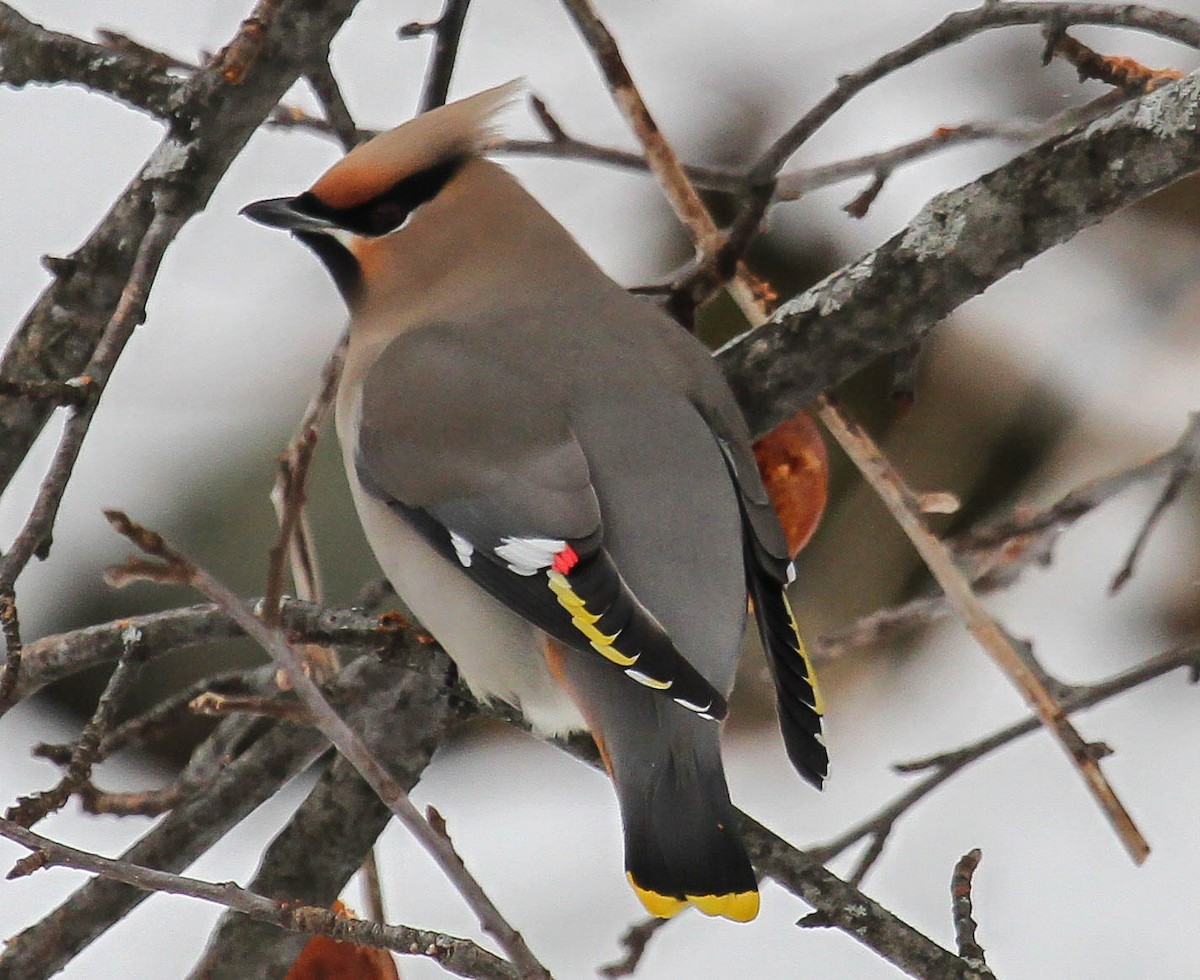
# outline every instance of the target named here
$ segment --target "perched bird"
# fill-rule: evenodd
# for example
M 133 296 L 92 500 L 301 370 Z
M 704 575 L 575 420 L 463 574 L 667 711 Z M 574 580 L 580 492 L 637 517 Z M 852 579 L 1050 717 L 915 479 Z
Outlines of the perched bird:
M 817 687 L 783 591 L 792 570 L 780 526 L 760 480 L 744 419 L 706 349 L 678 325 L 610 280 L 571 237 L 506 170 L 482 156 L 493 136 L 493 114 L 516 95 L 511 83 L 430 112 L 358 146 L 299 196 L 260 201 L 243 209 L 256 222 L 291 230 L 327 267 L 351 312 L 349 348 L 337 399 L 337 427 L 352 494 L 369 543 L 398 594 L 448 651 L 474 693 L 518 706 L 535 729 L 551 735 L 589 729 L 615 784 L 623 820 L 628 878 L 648 911 L 665 918 L 692 904 L 709 914 L 746 922 L 759 911 L 756 878 L 736 830 L 718 743 L 750 598 L 772 669 L 786 748 L 799 773 L 819 787 L 827 772 Z

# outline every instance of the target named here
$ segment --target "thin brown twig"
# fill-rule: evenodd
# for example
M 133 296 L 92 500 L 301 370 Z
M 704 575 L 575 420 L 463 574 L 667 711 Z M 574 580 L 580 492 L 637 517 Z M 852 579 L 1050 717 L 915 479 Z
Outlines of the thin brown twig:
M 86 389 L 90 396 L 82 406 L 76 407 L 64 426 L 57 449 L 27 517 L 12 545 L 0 560 L 0 593 L 11 606 L 11 616 L 3 617 L 15 627 L 17 616 L 15 604 L 15 583 L 34 554 L 45 554 L 61 502 L 101 397 L 118 359 L 134 329 L 144 318 L 148 294 L 166 249 L 178 230 L 181 221 L 168 210 L 157 210 L 141 241 L 127 281 L 115 309 L 98 342 L 85 375 L 91 380 Z M 0 678 L 0 716 L 8 709 L 16 689 L 20 650 L 18 633 L 5 627 L 7 652 L 4 678 Z
M 1110 585 L 1110 593 L 1116 593 L 1132 578 L 1139 558 L 1154 529 L 1166 511 L 1178 498 L 1187 481 L 1195 477 L 1200 463 L 1200 413 L 1193 413 L 1188 427 L 1180 441 L 1166 456 L 1170 459 L 1171 469 L 1167 483 L 1140 529 L 1123 564 L 1114 577 Z
M 987 755 L 1044 727 L 1037 716 L 1030 716 L 967 745 L 928 757 L 896 764 L 896 771 L 906 773 L 928 772 L 926 776 L 876 813 L 827 842 L 808 849 L 808 853 L 818 862 L 827 863 L 863 839 L 870 840 L 870 851 L 877 857 L 898 821 L 919 802 L 963 769 Z M 1061 703 L 1061 710 L 1068 715 L 1095 706 L 1143 685 L 1170 672 L 1185 668 L 1192 672 L 1200 668 L 1200 646 L 1192 645 L 1164 652 L 1132 668 L 1090 685 L 1073 687 L 1071 696 Z M 860 884 L 874 861 L 869 853 L 859 859 L 849 881 Z
M 446 103 L 449 87 L 456 61 L 463 28 L 470 0 L 446 0 L 442 13 L 437 20 L 429 23 L 413 22 L 402 26 L 398 33 L 401 38 L 416 37 L 432 33 L 435 39 L 418 108 L 421 114 Z
M 348 152 L 364 138 L 349 110 L 338 82 L 334 75 L 329 60 L 324 58 L 306 74 L 306 78 L 322 109 L 331 131 L 338 139 L 344 151 Z
M 334 910 L 272 900 L 242 888 L 231 882 L 214 883 L 162 871 L 72 848 L 34 833 L 9 820 L 0 820 L 0 835 L 30 850 L 30 856 L 21 860 L 7 876 L 11 880 L 50 866 L 75 868 L 149 891 L 183 895 L 222 906 L 284 929 L 334 938 L 338 941 L 389 949 L 400 954 L 430 957 L 448 971 L 463 977 L 511 980 L 524 976 L 519 970 L 469 940 L 404 926 L 384 925 L 339 915 Z
M 95 760 L 98 764 L 116 753 L 130 747 L 144 747 L 173 734 L 183 722 L 192 717 L 191 701 L 214 688 L 236 685 L 244 690 L 247 671 L 230 671 L 221 674 L 210 675 L 154 705 L 149 711 L 123 722 L 106 733 L 96 751 Z M 70 743 L 40 743 L 33 748 L 34 755 L 64 766 L 69 763 L 74 746 Z
M 86 725 L 78 741 L 72 748 L 66 770 L 57 784 L 50 789 L 20 798 L 6 811 L 5 818 L 28 828 L 63 806 L 75 792 L 88 783 L 104 737 L 111 727 L 121 703 L 137 678 L 145 661 L 140 634 L 131 630 L 124 638 L 124 650 L 98 701 L 92 717 Z
M 635 85 L 612 34 L 598 17 L 588 0 L 562 0 L 596 59 L 613 97 L 642 146 L 649 167 L 664 188 L 670 187 L 667 200 L 683 225 L 691 231 L 698 253 L 704 257 L 717 250 L 723 242 L 723 237 L 674 153 L 665 139 Z
M 166 544 L 162 537 L 131 521 L 124 513 L 109 510 L 104 513 L 114 527 L 144 553 L 161 561 L 153 562 L 138 560 L 108 570 L 107 579 L 116 588 L 139 579 L 181 583 L 192 587 L 220 605 L 274 659 L 276 666 L 287 674 L 291 686 L 309 710 L 320 732 L 349 760 L 417 840 L 423 844 L 477 916 L 483 929 L 496 938 L 515 967 L 529 977 L 548 978 L 549 974 L 532 953 L 519 933 L 509 924 L 443 836 L 435 832 L 415 808 L 401 785 L 383 768 L 360 737 L 344 721 L 303 668 L 303 661 L 279 630 L 267 626 L 228 588 Z
M 96 815 L 157 817 L 173 809 L 184 799 L 187 789 L 179 780 L 163 788 L 139 791 L 115 792 L 102 790 L 88 780 L 79 786 L 77 793 L 84 811 Z
M 362 893 L 366 906 L 366 919 L 375 922 L 386 922 L 386 908 L 384 904 L 381 878 L 377 848 L 373 847 L 367 853 L 362 863 L 361 869 L 362 881 Z
M 991 976 L 992 972 L 986 963 L 984 950 L 976 940 L 977 925 L 973 916 L 972 890 L 974 875 L 982 859 L 982 851 L 977 848 L 962 856 L 956 864 L 951 879 L 952 919 L 955 927 L 956 943 L 960 956 L 978 969 L 984 976 Z
M 622 937 L 620 941 L 625 950 L 625 954 L 621 959 L 600 967 L 598 971 L 599 975 L 615 980 L 619 978 L 631 976 L 635 973 L 643 958 L 650 942 L 659 930 L 675 919 L 648 918 L 631 926 Z
M 1004 671 L 1057 739 L 1135 862 L 1140 865 L 1149 854 L 1149 846 L 1105 777 L 1092 750 L 1067 719 L 1047 687 L 1045 673 L 1035 668 L 1008 634 L 986 611 L 945 545 L 928 529 L 917 498 L 864 429 L 824 398 L 819 403 L 818 414 L 835 439 L 845 449 L 915 547 L 961 619 L 999 668 Z
M 268 556 L 268 573 L 263 605 L 263 619 L 271 627 L 277 626 L 286 564 L 289 560 L 300 599 L 319 603 L 323 601 L 323 590 L 315 551 L 305 515 L 305 483 L 322 427 L 336 396 L 347 349 L 348 337 L 344 332 L 322 366 L 318 388 L 308 403 L 292 438 L 279 457 L 277 478 L 271 496 L 279 521 L 279 532 Z
M 76 408 L 82 408 L 92 396 L 90 390 L 92 383 L 91 379 L 85 376 L 62 382 L 47 380 L 17 380 L 0 378 L 0 395 L 48 401 L 60 406 Z
M 1048 23 L 1041 28 L 1046 45 L 1043 55 L 1043 65 L 1047 64 L 1056 56 L 1062 57 L 1076 68 L 1080 81 L 1097 80 L 1122 90 L 1130 95 L 1139 95 L 1154 91 L 1158 86 L 1183 78 L 1183 73 L 1175 69 L 1151 69 L 1130 58 L 1103 55 L 1068 34 L 1065 27 L 1057 23 Z
M 973 589 L 981 595 L 1011 586 L 1032 565 L 1049 565 L 1059 533 L 1118 495 L 1141 484 L 1167 476 L 1167 486 L 1138 535 L 1131 557 L 1135 559 L 1162 510 L 1164 500 L 1170 503 L 1178 492 L 1171 489 L 1194 477 L 1200 467 L 1200 415 L 1194 414 L 1173 447 L 1143 462 L 1077 486 L 1049 506 L 1039 510 L 1021 505 L 1011 518 L 967 530 L 947 542 L 956 563 L 967 576 Z M 829 661 L 858 649 L 882 645 L 905 632 L 950 616 L 954 612 L 944 594 L 920 597 L 892 607 L 875 610 L 838 631 L 818 638 L 811 646 L 814 658 Z M 1125 582 L 1134 563 L 1128 559 L 1116 577 Z
M 0 630 L 3 634 L 5 646 L 5 658 L 3 667 L 0 671 L 0 717 L 4 714 L 18 698 L 18 683 L 20 679 L 23 657 L 23 646 L 21 636 L 18 610 L 16 604 L 15 594 L 11 590 L 0 595 Z
M 927 157 L 940 150 L 986 140 L 1000 140 L 1024 143 L 1036 142 L 1085 124 L 1112 110 L 1125 99 L 1124 93 L 1109 93 L 1083 106 L 1069 108 L 1042 120 L 1020 121 L 981 121 L 939 126 L 930 134 L 886 149 L 826 164 L 780 174 L 775 185 L 773 202 L 792 201 L 816 190 L 850 179 L 886 170 L 893 173 L 899 166 Z M 741 188 L 749 185 L 749 175 L 742 177 Z
M 212 717 L 219 717 L 231 714 L 248 714 L 301 724 L 311 723 L 311 716 L 305 706 L 296 700 L 279 696 L 230 696 L 207 690 L 192 700 L 188 707 L 196 714 Z
M 730 276 L 755 235 L 772 200 L 776 178 L 787 161 L 841 108 L 875 82 L 929 55 L 988 30 L 1028 24 L 1053 24 L 1065 27 L 1077 24 L 1095 24 L 1141 30 L 1200 49 L 1200 22 L 1137 4 L 1110 5 L 1099 3 L 1006 0 L 1000 3 L 984 1 L 980 6 L 951 14 L 933 28 L 899 48 L 893 49 L 861 69 L 840 76 L 834 88 L 776 140 L 751 168 L 747 177 L 747 193 L 728 231 L 725 244 L 718 253 L 712 253 L 681 287 L 691 291 L 691 301 L 699 305 Z

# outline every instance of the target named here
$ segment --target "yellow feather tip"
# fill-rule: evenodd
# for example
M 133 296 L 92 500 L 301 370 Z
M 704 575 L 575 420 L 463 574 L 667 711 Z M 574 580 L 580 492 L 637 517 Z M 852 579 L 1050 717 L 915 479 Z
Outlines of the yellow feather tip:
M 689 895 L 683 899 L 659 893 L 640 887 L 629 872 L 626 876 L 637 896 L 649 914 L 659 918 L 672 918 L 690 904 L 694 905 L 705 915 L 722 917 L 739 922 L 749 922 L 757 916 L 761 904 L 758 891 L 752 891 L 722 895 Z
M 760 897 L 757 890 L 723 895 L 687 896 L 688 901 L 695 905 L 705 915 L 722 917 L 737 922 L 748 922 L 756 918 L 760 907 Z

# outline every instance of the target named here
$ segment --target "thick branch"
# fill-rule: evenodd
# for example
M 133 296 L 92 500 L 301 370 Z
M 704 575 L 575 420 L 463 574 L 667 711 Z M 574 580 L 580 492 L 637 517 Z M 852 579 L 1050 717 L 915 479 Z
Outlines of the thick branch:
M 778 309 L 767 324 L 730 342 L 717 356 L 755 434 L 764 434 L 815 397 L 881 356 L 909 346 L 958 306 L 1033 258 L 1107 216 L 1200 169 L 1200 72 L 1165 86 L 1068 136 L 1040 145 L 980 179 L 931 200 L 908 226 L 874 251 L 838 271 Z
M 0 84 L 18 88 L 31 84 L 76 84 L 108 95 L 131 107 L 162 117 L 170 116 L 184 83 L 181 79 L 136 57 L 62 33 L 47 30 L 25 18 L 5 3 L 0 3 Z

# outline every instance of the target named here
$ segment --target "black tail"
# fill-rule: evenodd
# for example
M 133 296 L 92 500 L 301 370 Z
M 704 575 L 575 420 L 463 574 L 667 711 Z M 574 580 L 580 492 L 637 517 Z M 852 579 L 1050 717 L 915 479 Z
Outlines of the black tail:
M 617 793 L 624 829 L 627 877 L 647 910 L 658 917 L 670 917 L 691 903 L 705 913 L 744 922 L 755 918 L 759 907 L 756 875 L 738 835 L 720 754 L 720 726 L 652 690 L 633 683 L 614 683 L 610 666 L 589 652 L 557 647 L 550 665 L 581 709 L 600 748 Z
M 720 759 L 717 728 L 685 716 L 678 723 L 695 729 L 686 740 L 677 738 L 653 747 L 644 745 L 631 761 L 610 742 L 608 748 L 624 824 L 627 875 L 644 906 L 654 916 L 669 917 L 691 903 L 705 913 L 745 922 L 755 918 L 759 907 L 756 876 L 735 829 L 734 815 Z

